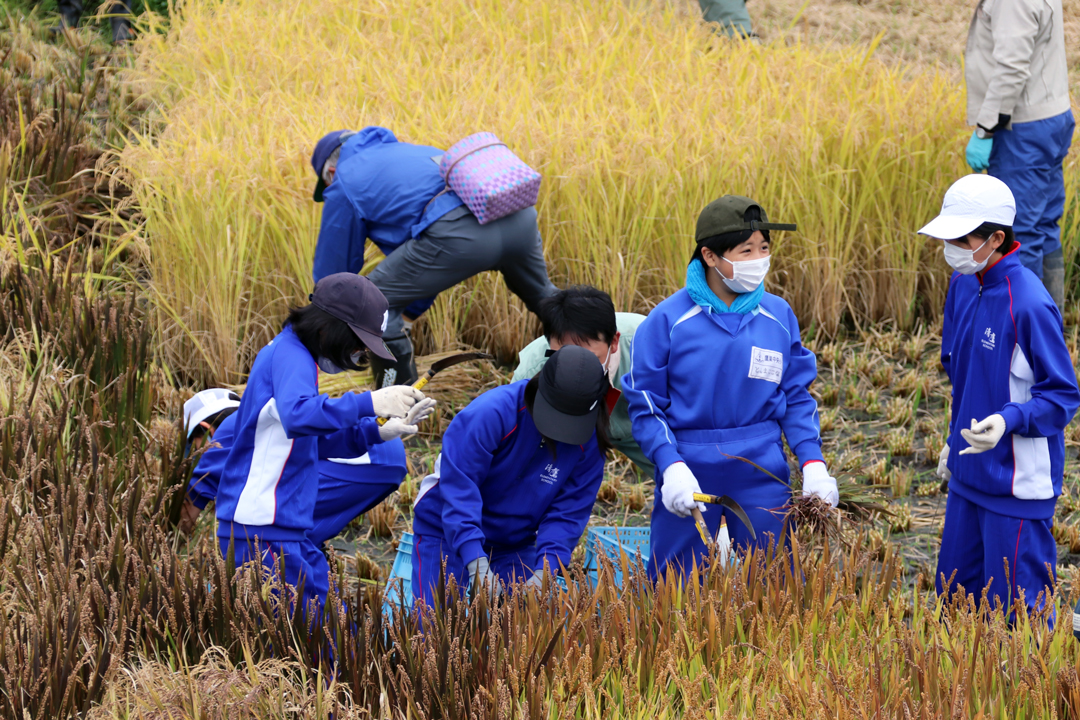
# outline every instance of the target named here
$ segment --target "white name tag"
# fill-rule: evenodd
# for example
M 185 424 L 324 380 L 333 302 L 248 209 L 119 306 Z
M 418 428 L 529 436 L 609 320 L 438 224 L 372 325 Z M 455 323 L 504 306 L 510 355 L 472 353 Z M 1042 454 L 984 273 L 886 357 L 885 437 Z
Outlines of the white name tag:
M 781 352 L 754 347 L 752 349 L 751 362 L 749 372 L 749 378 L 766 380 L 777 384 L 781 382 L 783 367 L 783 356 Z

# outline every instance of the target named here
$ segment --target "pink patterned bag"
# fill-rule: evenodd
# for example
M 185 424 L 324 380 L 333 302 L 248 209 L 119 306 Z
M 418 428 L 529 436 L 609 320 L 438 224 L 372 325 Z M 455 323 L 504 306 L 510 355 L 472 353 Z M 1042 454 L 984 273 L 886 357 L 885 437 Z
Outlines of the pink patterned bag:
M 443 156 L 440 165 L 440 173 L 450 189 L 457 193 L 482 225 L 535 205 L 538 198 L 541 175 L 512 153 L 492 132 L 480 132 L 467 137 L 453 145 Z

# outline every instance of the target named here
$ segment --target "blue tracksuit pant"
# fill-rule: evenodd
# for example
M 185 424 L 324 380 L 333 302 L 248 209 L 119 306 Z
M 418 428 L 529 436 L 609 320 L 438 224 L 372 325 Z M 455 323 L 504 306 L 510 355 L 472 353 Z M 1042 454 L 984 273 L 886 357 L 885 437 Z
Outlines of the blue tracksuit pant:
M 1043 256 L 1061 249 L 1059 222 L 1063 214 L 1065 199 L 1063 164 L 1070 147 L 1075 124 L 1072 112 L 1068 111 L 1060 115 L 1037 121 L 1013 124 L 1011 129 L 997 131 L 994 135 L 989 162 L 989 174 L 1002 180 L 1012 190 L 1016 203 L 1016 217 L 1013 229 L 1021 247 L 1019 253 L 1022 264 L 1042 279 L 1043 272 Z
M 953 578 L 948 590 L 955 591 L 960 587 L 979 598 L 983 589 L 989 586 L 987 597 L 993 608 L 999 602 L 1007 609 L 1023 593 L 1025 604 L 1031 611 L 1040 607 L 1039 594 L 1053 587 L 1056 569 L 1057 547 L 1051 532 L 1053 521 L 1014 518 L 995 513 L 967 500 L 955 492 L 949 492 L 936 578 L 937 593 L 946 592 L 942 580 Z
M 469 583 L 467 568 L 456 553 L 450 553 L 444 539 L 437 535 L 418 535 L 414 536 L 411 579 L 414 603 L 426 602 L 433 606 L 431 599 L 438 586 L 444 562 L 446 566 L 446 578 L 453 576 L 457 581 L 459 590 L 463 597 Z M 514 583 L 528 580 L 533 573 L 535 562 L 535 544 L 529 544 L 513 548 L 485 546 L 491 569 L 507 588 Z
M 756 542 L 752 540 L 745 526 L 730 512 L 718 506 L 708 506 L 704 516 L 710 532 L 715 535 L 725 514 L 728 530 L 735 547 L 767 548 L 770 542 L 779 542 L 783 529 L 783 509 L 790 501 L 789 469 L 783 448 L 779 425 L 773 420 L 740 428 L 674 431 L 680 455 L 694 474 L 705 494 L 727 495 L 739 503 L 752 523 L 757 534 Z M 658 473 L 651 527 L 651 555 L 648 566 L 649 577 L 663 576 L 669 563 L 684 574 L 696 563 L 699 567 L 708 559 L 708 550 L 699 535 L 692 517 L 680 518 L 667 511 L 661 499 L 662 475 Z M 776 480 L 738 457 L 749 460 L 775 475 Z
M 284 564 L 284 581 L 294 588 L 302 588 L 301 603 L 307 609 L 312 600 L 316 602 L 316 612 L 322 613 L 329 587 L 329 567 L 325 556 L 319 548 L 307 538 L 301 541 L 264 541 L 260 539 L 257 546 L 254 541 L 236 538 L 234 548 L 236 568 L 252 561 L 261 562 L 273 576 L 277 573 L 282 559 Z M 228 556 L 230 538 L 218 538 L 223 558 Z
M 338 536 L 351 521 L 375 507 L 399 487 L 401 480 L 401 470 L 391 466 L 373 466 L 368 466 L 372 475 L 386 474 L 386 482 L 355 482 L 319 475 L 319 487 L 313 519 L 314 525 L 307 535 L 317 547 L 321 547 L 326 541 Z

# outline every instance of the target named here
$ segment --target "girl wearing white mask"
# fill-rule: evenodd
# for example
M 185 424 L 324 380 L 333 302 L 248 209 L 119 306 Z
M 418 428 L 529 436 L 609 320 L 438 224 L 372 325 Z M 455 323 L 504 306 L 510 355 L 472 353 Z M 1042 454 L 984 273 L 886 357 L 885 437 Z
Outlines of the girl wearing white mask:
M 728 195 L 705 207 L 698 220 L 695 251 L 688 266 L 686 287 L 659 304 L 639 327 L 633 341 L 631 371 L 622 378 L 635 438 L 657 469 L 649 570 L 653 578 L 671 570 L 682 574 L 707 556 L 707 548 L 694 529 L 691 511 L 697 504 L 714 535 L 726 511 L 694 502 L 694 493 L 729 495 L 743 507 L 756 531 L 758 548 L 779 540 L 783 530 L 782 509 L 790 499 L 789 472 L 781 432 L 798 458 L 803 475 L 803 494 L 815 494 L 834 506 L 838 503 L 837 487 L 823 460 L 817 406 L 807 389 L 816 377 L 816 357 L 801 344 L 798 322 L 785 300 L 764 291 L 764 280 L 769 270 L 771 230 L 795 230 L 795 225 L 770 223 L 763 209 L 752 199 Z M 737 547 L 756 543 L 737 517 L 727 516 L 729 534 Z M 737 458 L 751 460 L 767 473 Z
M 1008 612 L 1021 597 L 1030 610 L 1042 606 L 1055 584 L 1056 544 L 1051 532 L 1056 502 L 1063 486 L 1064 430 L 1080 405 L 1080 395 L 1058 308 L 1039 279 L 1019 259 L 1020 244 L 1014 239 L 1015 198 L 1007 185 L 997 178 L 982 174 L 963 177 L 947 191 L 940 215 L 918 232 L 943 241 L 943 257 L 953 269 L 944 311 L 941 360 L 954 389 L 947 442 L 940 456 L 938 474 L 950 483 L 936 578 L 939 594 L 964 590 L 978 597 L 985 588 L 992 608 L 999 601 Z

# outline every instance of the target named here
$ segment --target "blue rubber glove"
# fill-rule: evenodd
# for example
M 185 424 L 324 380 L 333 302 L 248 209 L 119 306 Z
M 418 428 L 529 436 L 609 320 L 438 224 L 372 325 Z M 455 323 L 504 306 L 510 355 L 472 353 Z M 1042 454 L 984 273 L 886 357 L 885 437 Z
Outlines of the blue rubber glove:
M 966 161 L 974 172 L 980 173 L 988 169 L 990 155 L 993 143 L 993 138 L 979 138 L 974 131 L 966 148 Z

